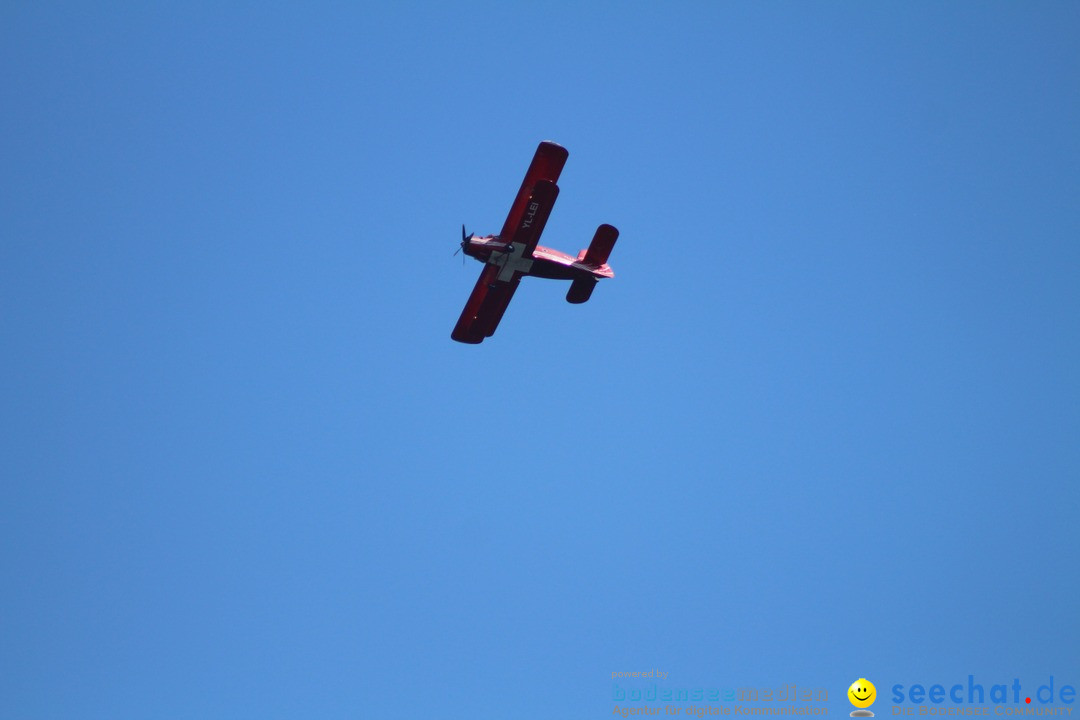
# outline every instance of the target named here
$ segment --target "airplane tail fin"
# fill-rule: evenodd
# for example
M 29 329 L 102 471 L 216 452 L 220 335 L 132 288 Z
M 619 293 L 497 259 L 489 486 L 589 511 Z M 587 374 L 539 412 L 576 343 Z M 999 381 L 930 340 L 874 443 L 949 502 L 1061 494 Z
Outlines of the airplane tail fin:
M 591 242 L 582 259 L 583 263 L 599 266 L 603 265 L 608 259 L 619 234 L 616 228 L 607 224 L 602 224 L 598 228 Z

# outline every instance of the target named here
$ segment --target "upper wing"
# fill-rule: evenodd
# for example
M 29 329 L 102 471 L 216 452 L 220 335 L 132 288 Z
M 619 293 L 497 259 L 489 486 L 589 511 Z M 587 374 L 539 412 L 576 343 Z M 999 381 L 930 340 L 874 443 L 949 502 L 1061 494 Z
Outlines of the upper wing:
M 520 258 L 530 258 L 558 195 L 557 181 L 568 157 L 568 151 L 560 145 L 546 141 L 540 143 L 504 224 L 499 236 L 506 244 L 521 243 L 525 246 Z M 482 272 L 451 335 L 455 341 L 475 344 L 494 334 L 520 282 L 520 270 L 499 281 L 502 264 L 487 264 Z
M 452 339 L 460 342 L 474 344 L 482 342 L 484 338 L 493 335 L 520 282 L 520 277 L 516 274 L 508 281 L 498 281 L 500 266 L 488 264 L 483 270 L 451 335 Z
M 556 143 L 545 141 L 540 143 L 499 235 L 505 241 L 510 242 L 522 223 L 536 184 L 541 180 L 556 184 L 568 157 L 568 151 Z

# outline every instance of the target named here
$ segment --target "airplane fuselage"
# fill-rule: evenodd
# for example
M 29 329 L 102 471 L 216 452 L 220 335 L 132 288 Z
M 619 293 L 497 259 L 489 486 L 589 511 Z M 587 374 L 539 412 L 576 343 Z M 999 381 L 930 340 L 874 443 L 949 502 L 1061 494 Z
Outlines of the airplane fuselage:
M 614 273 L 606 263 L 598 266 L 582 262 L 580 257 L 576 258 L 556 250 L 537 245 L 530 259 L 523 256 L 524 247 L 523 243 L 505 243 L 497 236 L 477 237 L 473 236 L 463 243 L 463 251 L 468 255 L 486 264 L 500 266 L 498 280 L 507 281 L 517 274 L 552 279 L 572 280 L 583 277 L 606 278 L 614 278 Z

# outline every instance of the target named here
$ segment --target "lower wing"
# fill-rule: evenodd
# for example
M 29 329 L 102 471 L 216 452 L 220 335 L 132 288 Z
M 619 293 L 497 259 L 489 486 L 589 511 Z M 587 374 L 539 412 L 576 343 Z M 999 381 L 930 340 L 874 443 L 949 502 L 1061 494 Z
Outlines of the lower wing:
M 451 335 L 452 339 L 464 343 L 476 344 L 493 335 L 507 308 L 520 281 L 520 277 L 516 276 L 509 281 L 498 281 L 499 267 L 495 265 L 486 265 L 479 278 Z
M 546 180 L 542 180 L 537 182 L 533 188 L 525 206 L 525 210 L 520 223 L 515 230 L 511 238 L 511 243 L 520 243 L 524 245 L 523 257 L 531 257 L 538 243 L 559 192 L 558 186 L 553 182 Z

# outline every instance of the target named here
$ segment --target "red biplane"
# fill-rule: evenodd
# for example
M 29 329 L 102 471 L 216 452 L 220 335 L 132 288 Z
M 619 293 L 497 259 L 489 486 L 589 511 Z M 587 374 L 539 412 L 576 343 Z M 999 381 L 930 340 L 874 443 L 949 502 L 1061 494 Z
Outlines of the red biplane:
M 537 244 L 560 190 L 556 183 L 568 156 L 566 148 L 551 142 L 541 142 L 499 235 L 480 237 L 466 234 L 463 226 L 461 248 L 464 253 L 485 264 L 484 268 L 451 335 L 455 341 L 476 344 L 493 335 L 523 276 L 572 280 L 566 299 L 571 303 L 584 303 L 590 298 L 597 281 L 615 276 L 606 262 L 618 236 L 618 230 L 610 225 L 600 225 L 587 249 L 581 251 L 576 258 Z

